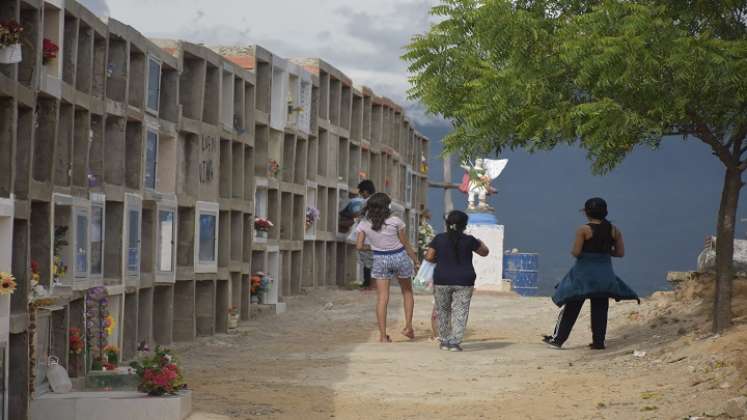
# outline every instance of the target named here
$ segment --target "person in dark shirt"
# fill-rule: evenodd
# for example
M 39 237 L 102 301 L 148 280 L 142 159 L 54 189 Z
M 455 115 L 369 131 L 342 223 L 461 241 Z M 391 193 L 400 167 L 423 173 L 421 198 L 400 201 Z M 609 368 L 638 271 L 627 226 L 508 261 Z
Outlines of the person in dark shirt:
M 601 198 L 596 197 L 587 200 L 583 210 L 589 222 L 577 229 L 571 254 L 577 259 L 575 265 L 557 286 L 552 298 L 554 303 L 562 308 L 553 334 L 544 336 L 543 341 L 550 346 L 559 349 L 568 338 L 586 299 L 591 300 L 591 325 L 594 341 L 588 346 L 592 349 L 599 350 L 604 349 L 608 315 L 609 299 L 624 300 L 638 300 L 637 294 L 615 275 L 612 266 L 611 257 L 624 258 L 625 250 L 622 232 L 607 220 L 607 203 Z
M 440 342 L 439 349 L 457 352 L 462 350 L 461 346 L 468 318 L 471 299 L 473 292 L 476 275 L 472 261 L 472 253 L 487 257 L 489 250 L 483 242 L 472 236 L 464 233 L 468 223 L 468 215 L 460 211 L 451 211 L 446 218 L 446 232 L 436 235 L 429 245 L 425 257 L 428 261 L 436 263 L 433 279 L 434 283 L 434 294 L 436 303 Z

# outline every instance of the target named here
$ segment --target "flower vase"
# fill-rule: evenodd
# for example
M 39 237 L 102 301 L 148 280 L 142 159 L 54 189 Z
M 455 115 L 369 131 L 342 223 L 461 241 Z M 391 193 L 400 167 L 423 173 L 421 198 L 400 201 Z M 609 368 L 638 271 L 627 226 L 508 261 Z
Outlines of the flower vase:
M 252 295 L 250 299 L 251 303 L 256 304 L 260 303 L 259 302 L 259 296 L 255 294 L 256 295 Z
M 0 63 L 7 64 L 13 64 L 18 63 L 22 61 L 22 49 L 20 44 L 13 44 L 2 48 L 0 48 Z
M 238 327 L 239 317 L 238 315 L 229 315 L 228 320 L 228 328 L 231 329 L 235 329 Z
M 267 239 L 268 235 L 268 232 L 264 230 L 258 230 L 256 234 L 257 239 L 258 238 Z

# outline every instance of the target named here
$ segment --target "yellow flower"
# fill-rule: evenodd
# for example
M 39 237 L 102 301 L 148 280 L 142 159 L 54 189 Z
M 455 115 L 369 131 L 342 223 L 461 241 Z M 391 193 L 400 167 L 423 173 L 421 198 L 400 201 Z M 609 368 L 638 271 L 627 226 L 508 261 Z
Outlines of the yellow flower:
M 4 272 L 0 272 L 0 295 L 11 295 L 16 289 L 17 285 L 15 279 L 12 274 Z
M 111 336 L 115 327 L 116 323 L 114 319 L 110 314 L 106 319 L 107 323 L 107 327 L 105 329 L 107 333 L 108 336 Z

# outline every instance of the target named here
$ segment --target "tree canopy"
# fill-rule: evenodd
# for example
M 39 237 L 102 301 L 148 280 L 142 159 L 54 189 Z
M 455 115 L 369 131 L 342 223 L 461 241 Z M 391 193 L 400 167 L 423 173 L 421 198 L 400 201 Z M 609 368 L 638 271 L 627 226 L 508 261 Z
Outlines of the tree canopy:
M 561 143 L 576 144 L 587 150 L 597 172 L 608 172 L 638 145 L 656 147 L 667 134 L 697 137 L 708 144 L 727 167 L 743 165 L 741 153 L 733 154 L 728 148 L 747 133 L 747 34 L 745 1 L 576 1 L 445 0 L 431 11 L 440 20 L 428 33 L 414 37 L 403 58 L 409 62 L 412 75 L 411 97 L 423 102 L 430 111 L 453 121 L 454 130 L 445 141 L 448 149 L 470 154 L 520 147 L 533 151 L 550 149 Z

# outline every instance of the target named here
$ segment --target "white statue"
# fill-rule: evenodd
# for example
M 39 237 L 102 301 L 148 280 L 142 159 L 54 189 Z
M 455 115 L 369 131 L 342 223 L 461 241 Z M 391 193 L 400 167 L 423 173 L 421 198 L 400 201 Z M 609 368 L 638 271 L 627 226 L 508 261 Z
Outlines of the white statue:
M 468 195 L 468 210 L 491 210 L 491 208 L 487 203 L 487 195 L 497 192 L 491 185 L 492 181 L 498 178 L 507 165 L 508 159 L 501 159 L 499 160 L 478 158 L 474 163 L 467 161 L 461 165 L 466 171 L 459 189 Z M 479 203 L 475 205 L 476 198 L 479 198 Z

